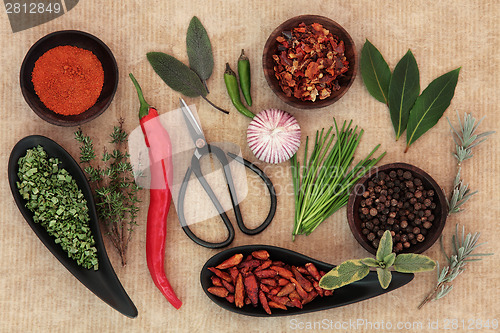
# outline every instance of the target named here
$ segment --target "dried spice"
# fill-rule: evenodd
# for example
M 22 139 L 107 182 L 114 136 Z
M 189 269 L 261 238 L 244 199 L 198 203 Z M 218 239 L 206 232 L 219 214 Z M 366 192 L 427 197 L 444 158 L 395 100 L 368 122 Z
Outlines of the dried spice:
M 335 91 L 339 90 L 340 86 L 337 79 L 348 70 L 349 63 L 344 54 L 345 49 L 344 42 L 320 24 L 316 23 L 309 25 L 302 23 L 291 31 L 285 31 L 275 39 L 279 44 L 277 54 L 273 55 L 276 65 L 274 66 L 275 74 L 284 93 L 289 97 L 293 96 L 304 101 L 314 101 L 318 98 L 322 100 L 327 98 Z
M 401 169 L 396 169 L 389 172 L 381 172 L 373 178 L 369 180 L 367 189 L 363 194 L 363 199 L 360 204 L 359 211 L 362 233 L 375 248 L 379 247 L 380 240 L 386 230 L 390 231 L 395 244 L 394 252 L 399 252 L 424 241 L 435 219 L 436 206 L 435 199 L 435 192 L 431 189 L 426 188 L 421 178 L 414 176 L 412 172 Z
M 59 159 L 48 155 L 41 145 L 26 151 L 26 155 L 20 158 L 18 162 L 19 167 L 18 174 L 19 179 L 17 186 L 21 195 L 26 202 L 26 206 L 33 214 L 33 222 L 40 224 L 54 240 L 71 259 L 75 260 L 77 264 L 87 269 L 98 270 L 98 257 L 94 238 L 91 230 L 87 202 L 75 179 L 67 170 L 63 168 Z
M 56 47 L 46 52 L 36 61 L 32 74 L 32 81 L 36 93 L 46 107 L 56 113 L 64 115 L 76 115 L 85 111 L 94 105 L 99 97 L 104 83 L 104 73 L 102 65 L 96 56 L 90 51 L 72 46 L 66 45 Z
M 269 253 L 263 250 L 253 252 L 242 261 L 243 255 L 238 253 L 215 267 L 207 268 L 215 274 L 211 279 L 213 286 L 206 289 L 213 295 L 223 298 L 240 308 L 251 303 L 255 308 L 260 302 L 266 313 L 271 314 L 271 308 L 287 310 L 288 306 L 300 308 L 317 297 L 331 296 L 333 292 L 319 287 L 319 282 L 324 272 L 320 273 L 312 263 L 308 263 L 303 267 L 290 266 L 280 261 L 269 261 Z

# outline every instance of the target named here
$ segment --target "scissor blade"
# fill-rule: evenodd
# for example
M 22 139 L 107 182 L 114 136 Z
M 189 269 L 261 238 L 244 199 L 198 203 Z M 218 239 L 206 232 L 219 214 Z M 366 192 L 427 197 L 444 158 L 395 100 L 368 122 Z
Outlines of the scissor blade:
M 206 142 L 203 132 L 200 126 L 191 110 L 184 100 L 180 97 L 180 103 L 182 112 L 187 126 L 192 139 L 195 144 L 197 143 L 197 140 L 202 139 Z

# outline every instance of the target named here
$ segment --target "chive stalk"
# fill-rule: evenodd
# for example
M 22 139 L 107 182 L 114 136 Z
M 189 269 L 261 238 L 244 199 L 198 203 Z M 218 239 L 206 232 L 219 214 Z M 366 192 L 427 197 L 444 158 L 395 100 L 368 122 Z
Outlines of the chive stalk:
M 352 129 L 352 119 L 348 124 L 345 120 L 340 130 L 335 118 L 334 125 L 325 132 L 325 128 L 315 133 L 314 145 L 308 160 L 309 137 L 306 141 L 302 169 L 296 155 L 292 157 L 291 162 L 295 204 L 294 228 L 292 234 L 292 238 L 302 234 L 309 235 L 326 219 L 346 204 L 351 190 L 358 180 L 364 176 L 384 156 L 385 152 L 376 158 L 371 158 L 381 145 L 378 145 L 362 160 L 349 170 L 354 159 L 354 155 L 364 131 L 356 126 Z M 334 137 L 338 138 L 334 144 Z

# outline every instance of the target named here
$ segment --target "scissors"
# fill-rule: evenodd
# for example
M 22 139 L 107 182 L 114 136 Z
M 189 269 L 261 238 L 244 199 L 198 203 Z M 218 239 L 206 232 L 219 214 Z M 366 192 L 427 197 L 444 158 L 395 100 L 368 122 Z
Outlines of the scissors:
M 209 248 L 221 248 L 227 246 L 233 241 L 235 233 L 233 226 L 222 206 L 212 189 L 204 177 L 201 170 L 200 161 L 203 156 L 212 154 L 221 163 L 231 200 L 232 205 L 238 226 L 241 231 L 248 235 L 255 235 L 263 231 L 270 223 L 275 215 L 277 199 L 274 187 L 271 181 L 264 172 L 255 165 L 239 156 L 229 152 L 224 152 L 221 148 L 207 143 L 200 126 L 196 120 L 191 110 L 182 98 L 180 98 L 181 109 L 190 135 L 196 147 L 191 160 L 191 164 L 187 170 L 179 191 L 179 198 L 177 208 L 179 220 L 182 228 L 189 238 L 199 245 Z M 186 191 L 190 178 L 193 173 L 200 183 L 208 195 L 218 212 L 228 232 L 228 238 L 221 242 L 209 242 L 201 239 L 192 232 L 186 222 L 184 211 L 184 202 Z M 251 229 L 246 227 L 243 221 L 238 202 L 236 191 L 229 164 L 228 157 L 240 163 L 257 174 L 264 182 L 270 194 L 271 204 L 269 212 L 265 220 L 258 227 Z

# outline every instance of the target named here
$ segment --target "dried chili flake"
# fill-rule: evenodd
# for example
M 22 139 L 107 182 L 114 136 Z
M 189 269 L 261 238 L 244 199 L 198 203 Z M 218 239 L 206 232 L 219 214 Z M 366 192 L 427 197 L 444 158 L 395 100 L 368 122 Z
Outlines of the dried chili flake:
M 279 43 L 277 52 L 273 57 L 275 64 L 274 68 L 275 74 L 284 93 L 289 97 L 293 96 L 304 101 L 314 101 L 318 98 L 322 100 L 328 98 L 333 92 L 341 89 L 338 80 L 349 68 L 349 64 L 344 53 L 345 47 L 343 41 L 326 29 L 319 23 L 308 25 L 303 23 L 289 31 L 285 31 L 275 39 Z

